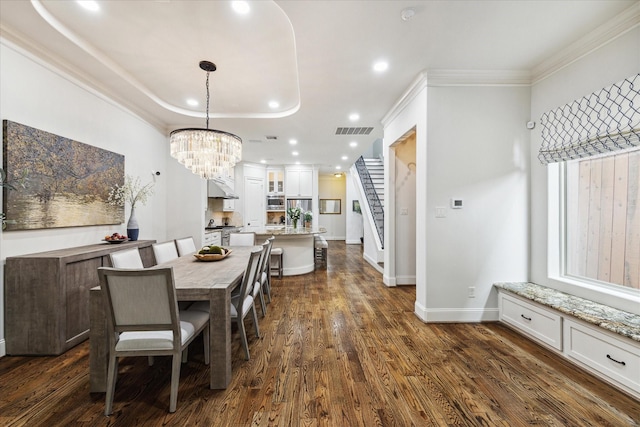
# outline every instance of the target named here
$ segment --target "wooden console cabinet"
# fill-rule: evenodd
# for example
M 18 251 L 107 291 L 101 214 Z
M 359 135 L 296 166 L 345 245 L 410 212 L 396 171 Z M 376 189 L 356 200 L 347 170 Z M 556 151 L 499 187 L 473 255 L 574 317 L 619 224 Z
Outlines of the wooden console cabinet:
M 58 355 L 83 341 L 89 337 L 89 291 L 92 287 L 99 286 L 97 267 L 110 266 L 109 253 L 138 246 L 145 268 L 155 264 L 152 246 L 155 240 L 143 240 L 118 244 L 97 244 L 6 258 L 5 277 L 5 334 L 7 355 Z

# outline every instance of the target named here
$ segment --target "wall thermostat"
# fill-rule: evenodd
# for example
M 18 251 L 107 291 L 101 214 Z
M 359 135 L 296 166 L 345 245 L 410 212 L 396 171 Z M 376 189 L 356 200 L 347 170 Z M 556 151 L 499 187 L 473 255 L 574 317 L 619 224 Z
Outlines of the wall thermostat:
M 452 198 L 451 201 L 451 208 L 454 209 L 459 209 L 463 208 L 463 201 L 462 199 Z

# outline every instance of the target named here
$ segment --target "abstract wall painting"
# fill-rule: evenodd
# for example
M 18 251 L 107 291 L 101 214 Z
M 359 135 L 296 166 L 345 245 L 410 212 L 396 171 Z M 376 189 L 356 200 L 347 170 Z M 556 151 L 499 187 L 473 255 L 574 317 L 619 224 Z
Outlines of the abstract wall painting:
M 124 223 L 124 207 L 111 205 L 107 202 L 110 189 L 116 184 L 124 185 L 124 156 L 44 131 L 7 120 L 3 120 L 3 167 L 9 180 L 21 179 L 23 185 L 11 189 L 5 188 L 3 195 L 3 211 L 6 215 L 7 222 L 5 231 L 117 224 Z

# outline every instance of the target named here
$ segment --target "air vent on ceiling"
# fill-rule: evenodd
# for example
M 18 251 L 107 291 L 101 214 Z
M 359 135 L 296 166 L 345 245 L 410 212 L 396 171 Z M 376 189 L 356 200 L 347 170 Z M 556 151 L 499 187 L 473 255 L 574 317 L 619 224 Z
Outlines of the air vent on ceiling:
M 373 129 L 373 127 L 338 127 L 336 130 L 336 135 L 369 135 Z
M 277 136 L 273 136 L 267 135 L 265 136 L 267 140 L 277 140 Z
M 250 143 L 263 143 L 263 141 L 261 140 L 251 139 L 247 141 Z

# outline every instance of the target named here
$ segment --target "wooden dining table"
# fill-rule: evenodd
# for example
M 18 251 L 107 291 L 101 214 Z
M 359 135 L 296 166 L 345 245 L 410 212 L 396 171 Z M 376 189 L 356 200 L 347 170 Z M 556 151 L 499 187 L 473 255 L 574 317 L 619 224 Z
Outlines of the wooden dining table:
M 252 250 L 261 249 L 261 246 L 231 247 L 231 253 L 221 260 L 213 262 L 202 262 L 191 255 L 183 256 L 155 267 L 173 267 L 175 287 L 178 301 L 189 301 L 208 300 L 210 305 L 210 389 L 225 389 L 231 381 L 231 319 L 230 315 L 231 291 L 240 284 Z M 100 287 L 94 287 L 90 291 L 90 392 L 106 392 L 106 387 L 108 356 L 108 345 L 105 306 Z

